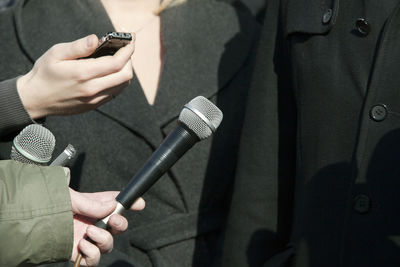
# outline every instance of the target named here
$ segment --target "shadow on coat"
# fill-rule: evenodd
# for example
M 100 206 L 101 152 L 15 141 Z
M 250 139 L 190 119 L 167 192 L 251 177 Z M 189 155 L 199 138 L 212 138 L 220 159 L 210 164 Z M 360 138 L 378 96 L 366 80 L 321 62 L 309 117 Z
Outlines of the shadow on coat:
M 392 130 L 382 137 L 375 147 L 371 147 L 372 157 L 361 164 L 367 164 L 366 173 L 359 173 L 359 169 L 355 171 L 349 163 L 339 163 L 328 166 L 320 171 L 308 181 L 298 185 L 298 192 L 302 192 L 296 198 L 296 216 L 293 241 L 296 245 L 296 257 L 293 266 L 323 267 L 333 267 L 342 266 L 344 261 L 349 266 L 400 266 L 400 196 L 399 192 L 400 184 L 400 130 Z M 344 255 L 331 255 L 339 249 Z M 347 227 L 347 231 L 342 231 L 343 224 Z
M 227 43 L 219 67 L 219 88 L 221 88 L 216 99 L 216 104 L 222 111 L 224 115 L 224 119 L 213 137 L 210 154 L 208 161 L 204 184 L 200 204 L 200 214 L 197 225 L 197 230 L 200 236 L 196 241 L 193 259 L 191 266 L 195 267 L 212 266 L 220 266 L 220 258 L 222 253 L 222 249 L 226 219 L 230 204 L 236 164 L 240 136 L 243 124 L 244 113 L 247 93 L 253 68 L 253 64 L 254 54 L 253 47 L 245 47 L 243 50 L 251 52 L 233 81 L 229 81 L 226 85 L 221 84 L 225 81 L 226 70 L 230 69 L 230 65 L 237 57 L 239 61 L 241 56 L 236 53 L 241 50 L 238 44 L 244 43 L 239 40 L 244 37 L 242 31 Z M 212 231 L 204 232 L 204 225 L 210 222 L 206 212 L 202 213 L 202 209 L 206 210 L 211 207 L 215 210 L 219 210 L 220 226 Z M 241 30 L 249 30 L 248 19 L 250 11 L 246 6 L 238 3 L 236 10 L 238 17 Z M 228 87 L 231 82 L 241 83 L 240 90 L 224 90 L 224 86 Z M 254 27 L 255 32 L 250 33 L 256 37 L 258 28 Z M 253 46 L 256 44 L 256 40 L 254 40 Z

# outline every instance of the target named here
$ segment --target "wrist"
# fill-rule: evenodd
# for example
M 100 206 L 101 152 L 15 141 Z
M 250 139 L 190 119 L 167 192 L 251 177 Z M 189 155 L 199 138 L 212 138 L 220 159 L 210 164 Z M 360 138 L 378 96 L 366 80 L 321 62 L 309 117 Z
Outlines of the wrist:
M 20 97 L 22 103 L 25 109 L 31 118 L 32 119 L 34 120 L 42 118 L 48 115 L 45 111 L 41 106 L 41 101 L 38 101 L 38 96 L 34 93 L 35 89 L 30 86 L 32 85 L 30 75 L 31 77 L 30 72 L 18 78 L 16 84 L 18 93 Z

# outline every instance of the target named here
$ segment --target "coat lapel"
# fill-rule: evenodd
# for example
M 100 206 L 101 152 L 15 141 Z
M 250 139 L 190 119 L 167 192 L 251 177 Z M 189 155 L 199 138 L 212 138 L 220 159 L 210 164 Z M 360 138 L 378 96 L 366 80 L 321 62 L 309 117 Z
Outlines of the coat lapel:
M 162 39 L 165 50 L 165 60 L 158 93 L 154 107 L 149 107 L 136 77 L 132 82 L 117 98 L 102 106 L 97 111 L 115 120 L 156 147 L 162 139 L 160 128 L 177 118 L 184 104 L 199 95 L 210 98 L 224 88 L 245 63 L 254 42 L 255 24 L 247 15 L 239 13 L 232 7 L 225 3 L 212 0 L 189 0 L 185 3 L 169 9 L 162 13 Z M 27 0 L 19 2 L 19 6 L 15 10 L 15 21 L 19 40 L 23 49 L 29 58 L 34 62 L 48 49 L 54 44 L 74 40 L 93 33 L 101 36 L 105 33 L 113 30 L 113 26 L 99 0 L 60 0 L 56 1 L 46 0 Z M 74 20 L 70 18 L 79 18 Z
M 60 0 L 56 1 L 46 0 L 28 0 L 21 1 L 15 11 L 15 19 L 17 27 L 17 33 L 23 48 L 29 58 L 34 62 L 48 49 L 54 44 L 62 42 L 69 42 L 93 33 L 99 36 L 103 36 L 106 32 L 113 31 L 113 26 L 103 7 L 98 0 L 87 0 L 83 1 L 73 0 Z M 154 116 L 148 107 L 142 94 L 140 86 L 135 78 L 130 85 L 117 98 L 98 108 L 95 112 L 99 112 L 114 120 L 138 136 L 143 137 L 150 146 L 156 147 L 162 139 L 162 135 L 157 124 L 145 122 L 154 122 Z M 71 18 L 79 18 L 72 21 Z
M 199 95 L 210 98 L 225 87 L 244 64 L 254 43 L 255 23 L 247 17 L 244 24 L 241 19 L 244 14 L 238 13 L 231 5 L 213 0 L 188 0 L 186 3 L 169 9 L 162 13 L 162 38 L 165 51 L 165 61 L 156 102 L 156 109 L 158 117 L 163 125 L 169 123 L 173 118 L 178 116 L 184 104 Z
M 47 0 L 26 0 L 22 1 L 18 1 L 15 11 L 15 20 L 18 37 L 25 52 L 32 60 L 36 60 L 48 49 L 54 44 L 62 42 L 69 42 L 93 33 L 102 36 L 105 32 L 113 29 L 112 25 L 105 13 L 99 1 L 93 0 L 86 0 L 82 1 L 74 0 L 59 0 L 55 1 Z

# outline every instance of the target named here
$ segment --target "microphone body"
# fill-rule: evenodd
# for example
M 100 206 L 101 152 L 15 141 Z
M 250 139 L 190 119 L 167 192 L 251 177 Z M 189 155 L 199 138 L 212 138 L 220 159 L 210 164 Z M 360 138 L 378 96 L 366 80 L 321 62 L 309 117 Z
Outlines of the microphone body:
M 76 150 L 70 143 L 64 150 L 50 165 L 51 166 L 66 166 L 69 161 L 76 155 Z
M 188 151 L 194 144 L 200 140 L 197 136 L 185 127 L 182 123 L 178 123 L 178 126 L 167 136 L 163 142 L 147 161 L 141 169 L 133 178 L 129 183 L 120 193 L 117 197 L 116 200 L 120 203 L 127 209 L 129 209 L 136 199 L 143 195 L 162 175 L 170 169 L 172 165 Z
M 178 124 L 176 128 L 165 138 L 163 142 L 147 161 L 144 165 L 123 190 L 119 194 L 116 198 L 117 206 L 115 210 L 109 215 L 101 220 L 97 221 L 96 226 L 103 229 L 108 229 L 108 221 L 111 216 L 115 214 L 121 214 L 124 210 L 129 209 L 134 202 L 141 196 L 167 171 L 171 168 L 174 163 L 178 160 L 197 142 L 209 137 L 217 128 L 222 121 L 223 115 L 221 111 L 212 103 L 207 99 L 201 96 L 198 96 L 185 105 L 179 116 Z M 81 253 L 77 255 L 74 266 L 79 266 L 82 257 Z M 86 239 L 93 243 L 88 237 Z
M 222 112 L 212 103 L 207 99 L 201 96 L 198 96 L 185 105 L 180 114 L 177 127 L 166 137 L 162 143 L 139 171 L 119 194 L 116 198 L 117 206 L 113 213 L 103 219 L 98 221 L 95 225 L 106 230 L 109 218 L 114 214 L 121 214 L 125 209 L 129 209 L 134 202 L 141 196 L 166 172 L 196 143 L 209 137 L 218 127 L 222 120 L 223 116 Z

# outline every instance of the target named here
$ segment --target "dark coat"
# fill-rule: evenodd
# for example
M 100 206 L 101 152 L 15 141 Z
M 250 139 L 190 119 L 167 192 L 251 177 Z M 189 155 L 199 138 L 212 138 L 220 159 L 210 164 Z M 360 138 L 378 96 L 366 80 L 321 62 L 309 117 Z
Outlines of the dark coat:
M 144 195 L 147 205 L 144 211 L 126 213 L 130 226 L 128 231 L 117 238 L 113 253 L 102 258 L 101 266 L 210 266 L 219 262 L 225 219 L 230 200 L 230 193 L 234 178 L 238 146 L 251 68 L 250 57 L 257 35 L 257 24 L 251 14 L 242 9 L 236 9 L 225 3 L 209 0 L 189 0 L 185 4 L 169 9 L 162 13 L 162 38 L 165 49 L 165 61 L 157 98 L 153 107 L 148 105 L 136 78 L 116 99 L 92 112 L 77 116 L 47 118 L 45 125 L 56 135 L 57 145 L 55 156 L 70 142 L 80 151 L 72 164 L 72 177 L 71 186 L 81 191 L 119 190 L 124 187 L 173 127 L 184 104 L 196 96 L 202 95 L 214 101 L 224 113 L 223 122 L 214 136 L 196 145 L 165 175 Z M 93 32 L 99 36 L 114 29 L 104 10 L 97 0 L 81 1 L 76 0 L 54 1 L 20 1 L 18 6 L 1 18 L 0 81 L 28 72 L 35 60 L 53 44 L 78 39 Z M 10 143 L 3 143 L 0 150 L 3 158 L 7 158 L 10 150 Z
M 264 27 L 257 56 L 254 79 L 249 94 L 240 152 L 240 156 L 225 246 L 225 266 L 308 266 L 317 267 L 400 266 L 400 82 L 400 5 L 398 1 L 324 0 L 268 0 Z

